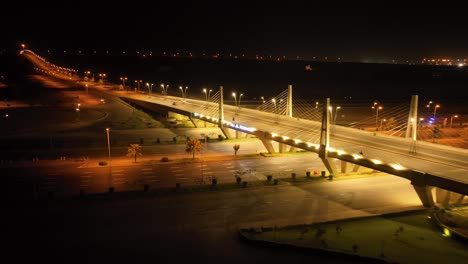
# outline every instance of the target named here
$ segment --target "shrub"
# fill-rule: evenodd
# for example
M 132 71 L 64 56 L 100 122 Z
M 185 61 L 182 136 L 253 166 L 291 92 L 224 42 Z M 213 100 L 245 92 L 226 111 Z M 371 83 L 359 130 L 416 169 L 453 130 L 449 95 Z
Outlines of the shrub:
M 243 181 L 242 184 L 243 188 L 247 187 L 248 182 L 247 181 Z
M 326 177 L 326 172 L 325 171 L 321 171 L 321 175 L 322 177 Z
M 221 141 L 224 139 L 222 135 L 218 135 L 218 140 Z
M 169 160 L 169 158 L 167 157 L 162 157 L 161 160 L 161 162 L 168 162 Z
M 215 186 L 217 185 L 217 180 L 218 179 L 214 178 L 212 180 L 212 185 Z
M 328 180 L 333 180 L 334 175 L 332 174 L 331 173 L 328 177 Z
M 114 193 L 115 189 L 114 187 L 109 187 L 109 193 Z
M 156 142 L 158 145 L 160 143 L 160 139 L 161 138 L 157 137 Z
M 150 185 L 146 184 L 144 186 L 144 192 L 148 192 L 149 188 L 149 186 Z
M 267 175 L 267 180 L 269 183 L 272 179 L 272 175 Z
M 237 175 L 236 180 L 237 184 L 240 184 L 242 180 L 242 178 L 238 176 Z
M 274 179 L 274 184 L 277 185 L 278 183 L 278 179 Z
M 177 143 L 177 138 L 175 137 L 173 137 L 173 143 Z
M 103 166 L 107 165 L 107 162 L 105 161 L 100 161 L 99 164 L 99 166 Z
M 309 177 L 311 176 L 311 172 L 310 171 L 306 171 L 306 177 L 310 178 Z
M 176 189 L 180 189 L 181 188 L 181 184 L 180 183 L 176 183 Z
M 296 173 L 291 173 L 291 176 L 294 181 L 296 177 Z

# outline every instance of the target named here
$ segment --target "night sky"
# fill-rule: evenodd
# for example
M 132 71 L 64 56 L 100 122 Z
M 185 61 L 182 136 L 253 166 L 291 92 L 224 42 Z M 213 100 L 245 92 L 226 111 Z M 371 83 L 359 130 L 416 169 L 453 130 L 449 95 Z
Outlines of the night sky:
M 112 50 L 131 49 L 162 50 L 186 52 L 240 52 L 266 54 L 281 56 L 309 58 L 316 56 L 341 57 L 351 59 L 380 59 L 437 57 L 468 58 L 468 34 L 465 8 L 454 5 L 447 7 L 426 2 L 424 6 L 407 5 L 397 5 L 392 1 L 377 1 L 373 4 L 341 3 L 326 6 L 317 1 L 283 1 L 279 4 L 269 2 L 242 4 L 237 1 L 195 1 L 191 3 L 164 3 L 112 5 L 98 7 L 95 3 L 72 3 L 68 1 L 60 6 L 24 6 L 3 9 L 0 19 L 2 30 L 0 46 L 11 47 L 23 41 L 32 49 L 99 49 Z

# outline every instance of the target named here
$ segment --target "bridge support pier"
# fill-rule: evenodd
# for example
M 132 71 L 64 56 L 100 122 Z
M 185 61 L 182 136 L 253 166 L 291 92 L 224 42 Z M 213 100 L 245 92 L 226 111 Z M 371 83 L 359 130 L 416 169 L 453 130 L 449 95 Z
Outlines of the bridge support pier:
M 272 140 L 267 138 L 268 137 L 268 133 L 264 132 L 259 132 L 261 133 L 256 132 L 258 133 L 254 133 L 263 144 L 268 152 L 268 153 L 272 154 L 275 153 L 274 148 L 272 144 Z M 270 137 L 271 139 L 271 134 Z
M 199 128 L 198 127 L 195 121 L 192 117 L 189 117 L 190 122 L 191 121 L 195 128 Z
M 426 183 L 425 174 L 417 174 L 415 173 L 411 175 L 411 183 L 422 203 L 424 207 L 433 207 L 435 206 L 434 199 L 432 194 L 432 190 L 434 187 L 426 185 Z
M 289 152 L 295 152 L 296 151 L 296 147 L 292 146 L 291 146 L 289 150 Z
M 433 207 L 435 206 L 431 190 L 434 187 L 428 186 L 427 185 L 421 186 L 413 185 L 413 189 L 414 188 L 424 207 Z
M 338 172 L 335 165 L 334 160 L 331 158 L 321 158 L 322 161 L 326 168 L 329 172 L 329 174 L 337 175 L 338 173 Z
M 464 198 L 464 195 L 450 191 L 439 188 L 436 187 L 436 202 L 444 205 L 447 206 L 450 204 L 457 204 L 461 203 Z
M 355 164 L 354 163 L 353 170 L 351 171 L 356 172 L 359 170 L 360 166 L 361 165 Z
M 278 143 L 278 151 L 279 153 L 283 153 L 285 148 L 285 144 L 281 143 Z
M 341 161 L 341 173 L 347 173 L 347 162 L 342 160 Z
M 232 137 L 229 131 L 229 128 L 228 128 L 224 126 L 219 126 L 219 127 L 223 133 L 224 135 L 227 139 L 231 139 Z

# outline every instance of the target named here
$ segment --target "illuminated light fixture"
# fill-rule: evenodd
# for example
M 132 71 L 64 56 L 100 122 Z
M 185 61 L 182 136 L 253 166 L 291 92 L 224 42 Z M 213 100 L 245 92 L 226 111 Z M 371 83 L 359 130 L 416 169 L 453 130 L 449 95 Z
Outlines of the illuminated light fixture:
M 449 237 L 451 234 L 449 229 L 445 228 L 442 230 L 444 231 L 443 236 L 445 237 Z
M 340 155 L 346 154 L 347 153 L 343 150 L 337 150 L 337 154 Z
M 273 133 L 271 133 L 272 137 L 277 137 L 278 135 L 279 134 Z
M 316 150 L 319 150 L 320 149 L 320 145 L 316 144 L 315 147 Z
M 331 147 L 327 147 L 327 150 L 331 152 L 335 152 L 335 149 Z
M 286 136 L 282 136 L 283 140 L 286 140 L 290 138 Z
M 211 119 L 211 117 L 210 116 L 206 116 L 207 119 Z
M 295 143 L 297 144 L 301 142 L 302 141 L 298 139 L 294 139 Z
M 194 113 L 194 116 L 199 116 L 199 114 L 198 113 Z
M 202 114 L 201 113 L 200 118 L 203 118 L 205 116 Z
M 379 160 L 375 159 L 371 159 L 371 161 L 375 164 L 382 164 L 383 162 Z
M 363 156 L 356 154 L 351 155 L 353 156 L 355 160 L 361 159 L 362 157 Z
M 396 170 L 403 170 L 406 169 L 402 166 L 398 164 L 391 164 L 392 167 Z

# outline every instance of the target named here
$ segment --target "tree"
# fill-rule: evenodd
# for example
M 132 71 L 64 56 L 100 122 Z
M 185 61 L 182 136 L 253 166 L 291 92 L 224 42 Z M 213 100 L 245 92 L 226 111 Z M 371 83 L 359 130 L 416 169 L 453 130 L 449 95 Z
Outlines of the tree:
M 240 145 L 239 144 L 235 144 L 233 147 L 235 154 L 236 157 L 238 151 L 240 147 Z
M 128 157 L 132 157 L 134 158 L 134 162 L 136 162 L 137 158 L 137 156 L 142 156 L 142 146 L 139 144 L 130 144 L 130 147 L 129 145 L 127 155 Z
M 437 138 L 441 138 L 441 131 L 439 127 L 438 126 L 434 126 L 432 130 L 432 142 L 434 142 L 436 138 L 439 139 Z
M 188 153 L 192 153 L 193 157 L 192 157 L 194 160 L 195 156 L 195 152 L 201 152 L 203 148 L 203 146 L 199 140 L 195 138 L 189 138 L 186 142 L 186 152 Z

